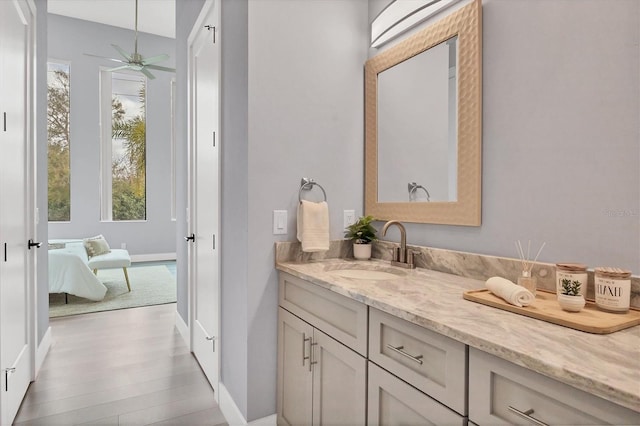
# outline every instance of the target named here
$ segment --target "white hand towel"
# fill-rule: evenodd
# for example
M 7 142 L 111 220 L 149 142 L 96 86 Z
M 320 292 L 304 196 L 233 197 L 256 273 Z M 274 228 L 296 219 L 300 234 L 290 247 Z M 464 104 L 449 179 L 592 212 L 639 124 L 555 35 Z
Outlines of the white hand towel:
M 529 291 L 527 289 L 501 277 L 491 277 L 486 282 L 486 287 L 494 294 L 500 297 L 510 304 L 520 307 L 524 307 L 528 306 L 534 302 L 535 296 Z
M 297 219 L 297 238 L 302 244 L 302 248 L 303 252 L 312 252 L 325 251 L 329 249 L 329 217 L 328 204 L 324 201 L 319 203 L 302 200 L 298 206 Z

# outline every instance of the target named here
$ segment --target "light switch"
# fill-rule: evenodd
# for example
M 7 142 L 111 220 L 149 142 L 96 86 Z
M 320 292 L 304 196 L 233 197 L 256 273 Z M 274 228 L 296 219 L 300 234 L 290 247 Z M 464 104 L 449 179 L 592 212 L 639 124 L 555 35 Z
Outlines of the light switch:
M 273 210 L 273 234 L 276 235 L 287 234 L 287 210 Z

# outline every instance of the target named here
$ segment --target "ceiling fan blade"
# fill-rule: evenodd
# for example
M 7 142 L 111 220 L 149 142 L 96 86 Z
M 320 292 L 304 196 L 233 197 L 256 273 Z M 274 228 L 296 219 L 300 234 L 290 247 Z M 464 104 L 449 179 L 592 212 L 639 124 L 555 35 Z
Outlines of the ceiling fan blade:
M 127 63 L 127 61 L 122 60 L 108 57 L 91 54 L 85 53 L 82 55 L 94 57 L 98 58 L 112 61 L 122 63 Z
M 169 58 L 169 55 L 165 54 L 155 56 L 146 58 L 141 62 L 145 65 L 149 65 L 155 63 L 160 62 Z
M 154 65 L 146 65 L 145 68 L 146 68 L 163 71 L 173 72 L 177 71 L 173 68 L 166 67 Z
M 126 69 L 130 69 L 132 68 L 128 65 L 122 65 L 124 66 L 120 66 L 108 69 L 105 71 L 111 72 Z
M 147 67 L 144 67 L 139 70 L 142 74 L 144 74 L 147 78 L 151 79 L 155 79 L 155 76 L 149 72 L 146 68 Z
M 111 46 L 121 54 L 127 61 L 131 60 L 131 56 L 128 53 L 118 46 L 114 44 L 111 44 Z

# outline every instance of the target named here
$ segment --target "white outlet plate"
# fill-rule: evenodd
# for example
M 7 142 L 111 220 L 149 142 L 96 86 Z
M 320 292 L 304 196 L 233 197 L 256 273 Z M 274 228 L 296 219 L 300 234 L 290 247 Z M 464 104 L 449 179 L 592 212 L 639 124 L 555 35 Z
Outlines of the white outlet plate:
M 346 228 L 356 222 L 355 214 L 355 210 L 344 210 L 344 221 L 343 219 L 344 228 Z
M 127 247 L 126 248 L 126 243 L 121 243 L 121 249 L 126 249 Z
M 273 235 L 282 235 L 287 234 L 287 210 L 273 210 Z

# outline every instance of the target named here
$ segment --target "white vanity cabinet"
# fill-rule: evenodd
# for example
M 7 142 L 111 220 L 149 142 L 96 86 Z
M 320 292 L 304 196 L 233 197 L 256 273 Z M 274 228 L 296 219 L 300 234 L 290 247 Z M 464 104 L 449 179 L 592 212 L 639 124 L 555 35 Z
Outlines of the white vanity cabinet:
M 472 422 L 482 425 L 486 424 L 497 425 L 523 424 L 543 425 L 547 424 L 596 425 L 610 424 L 621 425 L 640 425 L 640 413 L 630 410 L 547 377 L 484 352 L 471 348 L 469 352 L 469 418 Z
M 366 349 L 366 330 L 367 306 L 289 275 L 280 273 L 280 297 L 278 343 L 277 411 L 278 425 L 310 425 L 339 424 L 364 425 L 366 420 L 366 358 L 352 349 L 358 347 Z M 354 345 L 351 349 L 345 345 L 349 343 L 338 339 L 343 339 Z M 365 326 L 359 333 L 359 324 Z

